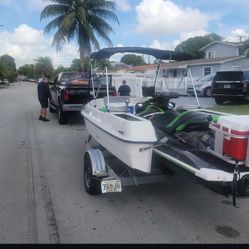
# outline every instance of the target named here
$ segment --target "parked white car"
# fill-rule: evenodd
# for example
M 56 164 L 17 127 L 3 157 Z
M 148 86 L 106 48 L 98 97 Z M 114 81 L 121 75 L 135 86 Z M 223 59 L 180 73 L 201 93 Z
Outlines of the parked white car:
M 212 89 L 212 88 L 211 84 L 213 79 L 215 75 L 216 74 L 209 74 L 202 77 L 198 80 L 195 82 L 195 86 L 197 95 L 211 97 Z M 192 85 L 189 85 L 187 88 L 187 93 L 192 95 L 194 94 L 194 90 Z

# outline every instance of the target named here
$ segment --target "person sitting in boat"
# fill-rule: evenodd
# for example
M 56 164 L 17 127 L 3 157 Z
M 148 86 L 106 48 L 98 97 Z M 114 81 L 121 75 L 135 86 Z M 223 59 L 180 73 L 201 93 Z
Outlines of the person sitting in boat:
M 118 91 L 118 95 L 121 96 L 130 96 L 131 89 L 130 88 L 127 84 L 126 86 L 126 80 L 124 80 L 123 79 L 122 84 L 119 88 Z

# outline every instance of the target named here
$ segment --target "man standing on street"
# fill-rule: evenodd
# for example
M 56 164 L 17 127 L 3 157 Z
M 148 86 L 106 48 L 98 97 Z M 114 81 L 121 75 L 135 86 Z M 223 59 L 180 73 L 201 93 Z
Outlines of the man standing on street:
M 131 89 L 130 88 L 127 84 L 126 86 L 126 80 L 123 80 L 123 85 L 120 86 L 118 90 L 119 97 L 120 96 L 130 96 Z
M 46 118 L 47 115 L 48 101 L 51 100 L 51 94 L 50 89 L 48 83 L 48 78 L 46 77 L 44 77 L 42 81 L 39 83 L 38 84 L 37 89 L 38 95 L 38 99 L 41 105 L 40 116 L 39 115 L 39 120 L 48 121 L 50 120 Z

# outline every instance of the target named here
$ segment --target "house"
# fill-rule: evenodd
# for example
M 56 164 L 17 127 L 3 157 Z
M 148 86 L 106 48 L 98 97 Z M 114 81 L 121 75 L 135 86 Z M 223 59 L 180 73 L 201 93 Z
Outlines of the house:
M 185 94 L 186 92 L 187 85 L 191 83 L 192 79 L 196 80 L 205 75 L 210 74 L 216 73 L 217 71 L 228 70 L 236 70 L 245 69 L 249 68 L 249 58 L 241 54 L 241 47 L 244 45 L 241 43 L 236 43 L 221 41 L 215 41 L 211 43 L 200 49 L 202 51 L 206 54 L 204 59 L 197 59 L 188 61 L 172 62 L 162 63 L 160 67 L 159 78 L 162 78 L 161 86 L 167 84 L 167 89 L 175 90 L 180 88 L 180 93 Z M 124 72 L 134 74 L 154 75 L 157 68 L 157 64 L 152 64 L 148 65 L 138 66 L 124 69 Z M 151 85 L 154 81 L 153 76 L 151 81 L 145 80 L 147 85 Z
M 241 55 L 241 48 L 243 45 L 244 44 L 240 42 L 238 43 L 221 41 L 215 41 L 207 45 L 199 50 L 205 52 L 205 59 L 220 58 L 224 57 L 237 56 Z

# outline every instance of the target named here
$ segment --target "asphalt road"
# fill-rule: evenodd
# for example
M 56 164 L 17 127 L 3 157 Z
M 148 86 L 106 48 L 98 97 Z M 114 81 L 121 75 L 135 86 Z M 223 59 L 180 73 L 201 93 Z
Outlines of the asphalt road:
M 50 122 L 38 121 L 39 105 L 36 98 L 36 84 L 23 82 L 12 85 L 6 89 L 0 89 L 1 116 L 0 121 L 0 194 L 1 198 L 0 207 L 0 243 L 179 243 L 249 243 L 249 199 L 238 199 L 238 208 L 233 208 L 231 199 L 216 194 L 183 176 L 177 175 L 168 182 L 124 188 L 122 193 L 109 194 L 97 196 L 90 196 L 85 192 L 83 184 L 83 159 L 85 148 L 84 142 L 87 136 L 83 121 L 80 116 L 74 115 L 70 118 L 68 125 L 60 126 L 54 114 L 49 114 Z M 203 101 L 213 103 L 212 99 L 203 98 Z M 188 103 L 192 99 L 184 97 Z

